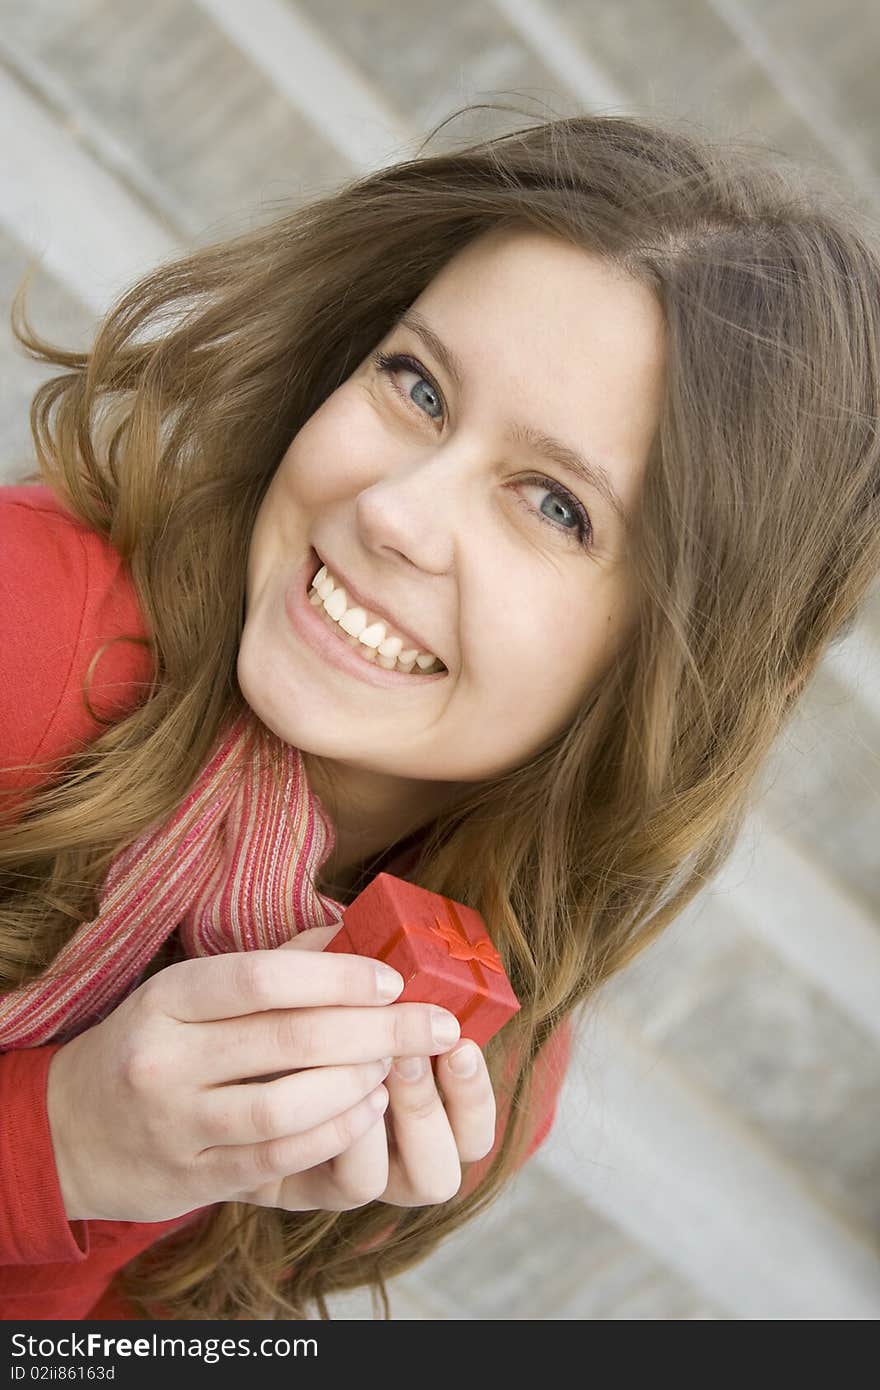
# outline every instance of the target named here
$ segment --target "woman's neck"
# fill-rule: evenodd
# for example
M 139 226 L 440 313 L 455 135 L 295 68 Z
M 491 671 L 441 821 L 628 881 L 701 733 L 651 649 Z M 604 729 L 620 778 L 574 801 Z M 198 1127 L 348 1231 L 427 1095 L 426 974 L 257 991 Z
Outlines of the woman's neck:
M 326 891 L 340 902 L 352 890 L 366 868 L 386 850 L 428 824 L 439 811 L 454 802 L 463 789 L 456 784 L 386 777 L 336 763 L 330 769 L 314 755 L 303 754 L 307 780 L 312 791 L 320 800 L 334 827 L 336 845 L 321 870 L 321 882 L 327 885 Z

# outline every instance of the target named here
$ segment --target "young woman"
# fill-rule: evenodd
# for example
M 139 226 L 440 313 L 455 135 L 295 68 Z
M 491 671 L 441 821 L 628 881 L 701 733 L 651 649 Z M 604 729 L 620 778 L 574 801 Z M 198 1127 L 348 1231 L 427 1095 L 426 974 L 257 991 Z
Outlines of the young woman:
M 40 1291 L 52 1317 L 81 1273 L 67 1316 L 111 1316 L 113 1288 L 149 1317 L 325 1317 L 327 1293 L 384 1280 L 414 1264 L 492 1199 L 548 1131 L 578 1011 L 700 892 L 735 843 L 761 766 L 819 660 L 855 617 L 879 569 L 880 252 L 876 231 L 853 207 L 767 156 L 650 121 L 583 116 L 385 168 L 260 229 L 161 268 L 133 287 L 104 320 L 89 354 L 63 353 L 18 324 L 19 340 L 62 373 L 37 391 L 32 417 L 39 465 L 3 502 L 5 819 L 0 820 L 0 1084 L 6 1086 L 5 1159 L 21 1185 L 7 1201 L 7 1317 Z M 523 1008 L 481 1053 L 432 1027 L 431 1009 L 381 994 L 372 962 L 322 952 L 344 905 L 382 868 L 473 906 L 482 914 Z M 25 1143 L 45 1157 L 46 1216 L 29 1186 Z

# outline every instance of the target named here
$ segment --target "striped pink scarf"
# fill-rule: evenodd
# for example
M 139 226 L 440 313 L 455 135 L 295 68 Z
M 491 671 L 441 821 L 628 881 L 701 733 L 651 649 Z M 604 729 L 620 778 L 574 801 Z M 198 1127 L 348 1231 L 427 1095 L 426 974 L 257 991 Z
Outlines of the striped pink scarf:
M 314 879 L 336 844 L 334 828 L 316 796 L 308 788 L 301 751 L 281 741 L 247 708 L 220 737 L 187 797 L 167 821 L 150 828 L 113 860 L 103 885 L 97 917 L 79 927 L 55 958 L 47 974 L 0 998 L 0 1050 L 35 1047 L 50 1041 L 66 1041 L 109 1014 L 134 988 L 163 941 L 177 928 L 187 957 L 278 947 L 302 930 L 331 923 L 342 917 L 343 905 L 317 892 Z

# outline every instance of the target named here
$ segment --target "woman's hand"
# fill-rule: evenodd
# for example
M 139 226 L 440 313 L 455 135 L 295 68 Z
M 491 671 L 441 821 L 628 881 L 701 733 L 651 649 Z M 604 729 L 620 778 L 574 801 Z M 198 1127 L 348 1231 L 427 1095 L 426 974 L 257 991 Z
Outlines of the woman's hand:
M 389 1181 L 380 1200 L 394 1205 L 413 1206 L 443 1202 L 458 1193 L 462 1176 L 460 1164 L 479 1160 L 491 1151 L 495 1136 L 496 1102 L 482 1050 L 473 1042 L 466 1040 L 436 1059 L 436 1075 L 440 1090 L 439 1094 L 430 1057 L 395 1059 L 386 1083 L 391 1099 L 384 1121 L 391 1133 Z M 344 1164 L 355 1160 L 350 1151 L 373 1142 L 369 1131 L 340 1158 Z M 406 1074 L 413 1061 L 421 1065 L 417 1076 Z
M 467 1040 L 436 1059 L 436 1081 L 429 1056 L 397 1058 L 385 1082 L 391 1097 L 383 1126 L 375 1125 L 332 1161 L 304 1177 L 314 1180 L 314 1206 L 321 1209 L 347 1209 L 353 1204 L 345 1198 L 356 1186 L 371 1199 L 399 1206 L 435 1205 L 448 1200 L 458 1192 L 462 1178 L 461 1164 L 485 1157 L 494 1143 L 497 1104 L 481 1049 Z M 459 1059 L 472 1059 L 475 1069 L 467 1074 L 455 1072 Z
M 322 952 L 338 925 L 305 931 L 281 948 L 190 959 L 164 968 L 137 988 L 106 1019 L 72 1039 L 55 1053 L 49 1066 L 47 1109 L 60 1186 L 68 1218 L 157 1222 L 221 1201 L 242 1201 L 294 1210 L 358 1206 L 384 1193 L 387 1175 L 378 1187 L 376 1153 L 388 1154 L 382 1115 L 388 1102 L 383 1058 L 438 1055 L 449 1050 L 460 1030 L 452 1013 L 419 1003 L 392 1004 L 378 989 L 382 966 L 367 957 Z M 341 1155 L 372 1132 L 372 1146 L 331 1176 L 334 1202 L 316 1200 Z M 456 1164 L 448 1136 L 441 1165 L 444 1198 Z M 452 1029 L 444 1038 L 431 1031 L 438 1017 Z M 391 970 L 399 994 L 403 979 Z

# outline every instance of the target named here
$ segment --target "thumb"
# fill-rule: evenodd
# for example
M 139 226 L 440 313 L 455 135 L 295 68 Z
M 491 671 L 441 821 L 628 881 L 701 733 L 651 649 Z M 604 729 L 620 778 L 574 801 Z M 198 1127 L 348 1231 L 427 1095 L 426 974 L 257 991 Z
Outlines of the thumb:
M 310 928 L 302 931 L 276 949 L 295 949 L 321 951 L 343 926 L 342 918 L 328 925 Z

